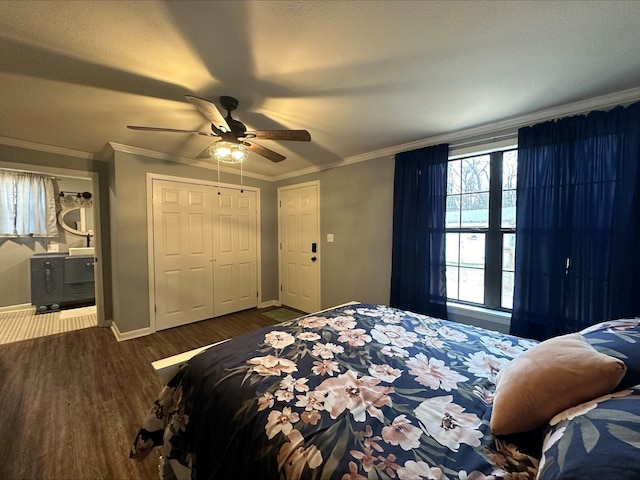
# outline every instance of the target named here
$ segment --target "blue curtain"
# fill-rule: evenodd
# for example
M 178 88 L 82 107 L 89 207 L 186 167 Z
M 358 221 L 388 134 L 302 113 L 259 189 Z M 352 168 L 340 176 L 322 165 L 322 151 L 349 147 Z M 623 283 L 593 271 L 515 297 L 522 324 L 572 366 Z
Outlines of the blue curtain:
M 518 160 L 516 258 L 511 333 L 540 340 L 578 330 L 601 321 L 640 315 L 640 102 L 626 108 L 618 107 L 608 112 L 598 111 L 520 129 L 518 137 Z
M 448 144 L 434 146 L 397 154 L 395 161 L 393 219 L 392 271 L 391 282 L 390 305 L 399 308 L 440 318 L 446 318 L 445 232 Z

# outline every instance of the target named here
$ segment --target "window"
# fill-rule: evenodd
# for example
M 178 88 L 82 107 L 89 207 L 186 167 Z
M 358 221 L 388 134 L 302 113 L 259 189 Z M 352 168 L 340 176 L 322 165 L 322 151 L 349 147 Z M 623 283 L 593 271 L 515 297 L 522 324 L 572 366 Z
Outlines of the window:
M 56 215 L 54 189 L 52 178 L 42 174 L 19 171 L 0 169 L 0 237 L 53 237 L 58 235 L 56 223 Z
M 512 308 L 514 263 L 515 257 L 515 223 L 517 150 L 506 150 L 448 161 L 446 221 L 446 274 L 448 300 L 484 306 L 492 309 L 507 310 Z

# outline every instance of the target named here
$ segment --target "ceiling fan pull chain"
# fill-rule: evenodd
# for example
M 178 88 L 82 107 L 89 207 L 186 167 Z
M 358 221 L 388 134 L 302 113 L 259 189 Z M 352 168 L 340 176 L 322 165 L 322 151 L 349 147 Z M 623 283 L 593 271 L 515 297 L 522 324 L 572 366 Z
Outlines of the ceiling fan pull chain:
M 218 195 L 220 195 L 220 160 L 218 160 L 217 163 L 217 179 Z
M 243 187 L 243 163 L 240 164 L 241 172 L 241 188 L 240 192 L 242 193 L 244 192 Z

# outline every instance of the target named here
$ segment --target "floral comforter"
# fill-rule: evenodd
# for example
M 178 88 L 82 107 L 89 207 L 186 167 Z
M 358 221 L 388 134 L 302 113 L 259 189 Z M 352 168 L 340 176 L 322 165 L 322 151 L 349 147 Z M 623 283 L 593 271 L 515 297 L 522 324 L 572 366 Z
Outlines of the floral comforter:
M 359 304 L 346 306 L 251 332 L 205 351 L 191 359 L 163 389 L 139 431 L 130 455 L 143 458 L 154 446 L 162 445 L 165 456 L 190 468 L 193 479 L 312 479 L 369 480 L 375 479 L 430 480 L 534 479 L 539 460 L 522 452 L 507 440 L 494 438 L 489 428 L 495 376 L 501 367 L 536 342 L 382 306 Z

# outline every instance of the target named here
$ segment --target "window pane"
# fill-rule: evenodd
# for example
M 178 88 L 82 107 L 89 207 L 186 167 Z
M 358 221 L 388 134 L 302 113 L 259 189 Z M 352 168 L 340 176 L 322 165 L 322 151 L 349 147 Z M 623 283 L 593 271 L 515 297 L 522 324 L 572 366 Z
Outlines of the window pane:
M 484 270 L 485 262 L 485 234 L 477 234 L 460 234 L 460 264 L 463 266 L 470 266 Z
M 497 309 L 510 309 L 512 303 L 515 244 L 516 208 L 517 151 L 512 150 L 453 160 L 448 163 L 448 175 L 446 217 L 447 235 L 446 239 L 447 295 L 449 299 L 474 303 Z M 502 256 L 502 269 L 489 269 L 490 278 L 486 277 L 486 253 L 487 249 L 493 259 Z M 491 171 L 494 167 L 501 170 L 502 182 L 490 182 Z M 497 214 L 489 223 L 489 209 Z M 502 235 L 487 234 L 502 229 Z M 494 199 L 501 203 L 489 206 L 489 202 Z M 491 290 L 485 293 L 485 280 Z M 490 192 L 490 188 L 498 188 L 500 191 Z
M 448 161 L 447 186 L 447 194 L 457 194 L 461 192 L 461 160 L 454 161 Z
M 489 154 L 476 157 L 468 158 L 462 160 L 461 168 L 462 186 L 462 193 L 487 192 L 489 191 L 490 157 Z
M 459 274 L 460 278 L 459 281 L 459 299 L 461 300 L 479 303 L 484 303 L 484 270 L 472 268 L 467 268 L 461 267 Z
M 447 298 L 455 299 L 459 299 L 458 292 L 458 266 L 452 266 L 446 265 L 446 278 Z
M 511 150 L 503 153 L 503 162 L 502 166 L 503 172 L 502 188 L 505 190 L 512 189 L 516 189 L 517 171 L 517 150 Z
M 460 261 L 459 252 L 459 245 L 460 235 L 456 233 L 446 233 L 446 264 L 458 266 Z
M 503 234 L 503 252 L 502 259 L 503 257 L 502 270 L 514 272 L 515 258 L 515 234 Z
M 465 194 L 461 196 L 462 209 L 461 216 L 461 227 L 472 228 L 488 228 L 489 212 L 488 207 L 489 197 L 489 193 L 476 193 L 474 194 Z
M 508 234 L 503 234 L 503 255 L 502 278 L 501 301 L 501 306 L 508 309 L 512 309 L 514 286 L 514 277 L 515 255 L 516 234 L 510 233 Z
M 503 271 L 502 278 L 501 307 L 508 309 L 512 309 L 513 305 L 514 279 L 514 273 L 512 272 Z
M 515 228 L 516 224 L 516 190 L 511 190 L 507 191 L 502 191 L 502 202 L 501 225 L 502 228 Z
M 446 209 L 446 228 L 456 228 L 460 226 L 460 207 L 461 199 L 460 195 L 446 196 L 447 211 Z

